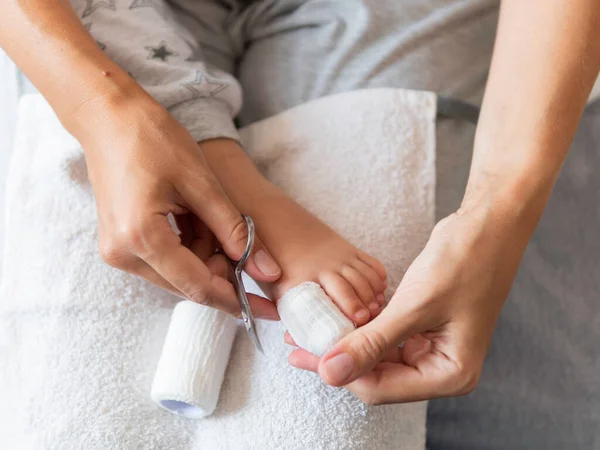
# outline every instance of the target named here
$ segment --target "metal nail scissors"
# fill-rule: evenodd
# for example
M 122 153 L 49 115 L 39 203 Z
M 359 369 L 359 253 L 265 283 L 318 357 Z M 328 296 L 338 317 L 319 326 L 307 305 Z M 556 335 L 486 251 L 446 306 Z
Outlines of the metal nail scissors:
M 255 236 L 255 228 L 252 220 L 249 216 L 243 215 L 246 222 L 248 231 L 248 238 L 245 250 L 239 261 L 230 260 L 233 273 L 233 282 L 240 308 L 242 317 L 247 331 L 252 341 L 260 352 L 264 353 L 257 333 L 255 321 L 251 309 L 242 279 L 242 272 L 245 264 L 251 253 L 254 244 Z

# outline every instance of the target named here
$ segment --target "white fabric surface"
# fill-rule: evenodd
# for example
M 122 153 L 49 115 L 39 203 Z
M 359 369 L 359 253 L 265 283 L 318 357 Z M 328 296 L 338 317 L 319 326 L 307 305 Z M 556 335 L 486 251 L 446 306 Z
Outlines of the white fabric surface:
M 312 282 L 305 282 L 287 291 L 277 302 L 277 309 L 283 325 L 289 332 L 297 345 L 315 355 L 322 356 L 339 340 L 354 330 L 354 325 L 340 310 L 319 284 Z
M 0 237 L 4 236 L 4 212 L 5 182 L 8 169 L 8 164 L 12 149 L 12 138 L 14 130 L 16 112 L 19 95 L 19 86 L 18 71 L 16 67 L 0 47 Z M 0 262 L 3 246 L 2 242 L 0 239 Z
M 15 149 L 7 185 L 7 234 L 0 304 L 0 448 L 37 449 L 284 449 L 424 449 L 426 403 L 367 407 L 345 390 L 324 386 L 316 375 L 288 367 L 281 324 L 261 322 L 259 331 L 266 355 L 258 354 L 243 330 L 237 334 L 216 412 L 204 420 L 188 420 L 163 411 L 150 400 L 149 391 L 176 298 L 140 280 L 104 265 L 97 254 L 96 214 L 84 158 L 77 142 L 64 131 L 43 98 L 34 95 L 22 101 Z M 435 95 L 387 89 L 340 94 L 303 105 L 241 131 L 249 153 L 267 176 L 359 247 L 381 259 L 388 268 L 391 288 L 397 284 L 410 262 L 424 245 L 434 222 L 435 146 Z
M 151 397 L 160 406 L 172 412 L 186 417 L 198 419 L 212 414 L 216 406 L 236 331 L 236 321 L 234 317 L 221 311 L 186 300 L 178 303 L 173 311 L 170 323 L 154 377 L 151 390 Z

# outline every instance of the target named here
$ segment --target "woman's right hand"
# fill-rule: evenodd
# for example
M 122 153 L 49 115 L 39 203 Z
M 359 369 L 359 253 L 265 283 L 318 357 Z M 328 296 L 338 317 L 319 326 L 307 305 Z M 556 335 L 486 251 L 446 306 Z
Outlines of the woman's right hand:
M 71 122 L 77 124 L 75 133 L 85 151 L 89 175 L 96 198 L 99 226 L 100 253 L 105 262 L 117 268 L 140 276 L 174 293 L 201 304 L 211 306 L 238 315 L 239 309 L 233 287 L 227 280 L 228 268 L 226 258 L 214 251 L 220 247 L 233 260 L 239 259 L 244 251 L 248 232 L 245 221 L 226 195 L 207 165 L 196 141 L 164 108 L 143 93 L 129 98 L 100 99 L 86 104 L 77 110 Z M 281 270 L 261 243 L 257 242 L 245 270 L 258 281 L 272 282 L 279 278 Z M 277 319 L 276 309 L 270 301 L 251 295 L 252 309 L 258 317 Z M 181 235 L 174 233 L 167 217 L 170 213 L 174 215 Z
M 164 288 L 195 301 L 233 313 L 239 312 L 233 287 L 226 279 L 227 261 L 223 255 L 214 255 L 220 246 L 231 259 L 238 260 L 245 249 L 247 234 L 245 221 L 223 191 L 208 167 L 193 137 L 163 108 L 157 103 L 118 65 L 102 51 L 67 0 L 55 0 L 50 7 L 40 7 L 36 1 L 10 0 L 2 3 L 0 18 L 0 45 L 25 73 L 51 105 L 65 127 L 80 142 L 85 152 L 89 176 L 95 192 L 99 222 L 100 250 L 105 261 L 118 268 L 139 275 Z M 281 270 L 258 241 L 245 269 L 257 281 L 271 282 L 279 278 Z M 250 299 L 256 316 L 278 318 L 274 304 L 253 295 Z M 167 218 L 171 212 L 176 217 L 182 236 L 173 233 Z

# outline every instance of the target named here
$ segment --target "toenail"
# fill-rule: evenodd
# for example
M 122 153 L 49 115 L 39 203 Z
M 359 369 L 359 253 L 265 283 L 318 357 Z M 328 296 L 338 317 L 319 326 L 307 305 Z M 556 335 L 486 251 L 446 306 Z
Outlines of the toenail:
M 384 304 L 385 302 L 385 295 L 383 294 L 379 294 L 376 299 L 379 303 L 380 304 Z
M 369 304 L 369 308 L 373 310 L 378 310 L 380 308 L 380 304 L 376 303 L 377 302 L 373 302 Z
M 359 320 L 363 320 L 367 318 L 370 314 L 367 310 L 363 309 L 356 313 L 356 318 Z
M 265 250 L 261 249 L 256 252 L 253 258 L 257 267 L 262 273 L 268 276 L 272 276 L 280 274 L 281 270 L 273 258 Z

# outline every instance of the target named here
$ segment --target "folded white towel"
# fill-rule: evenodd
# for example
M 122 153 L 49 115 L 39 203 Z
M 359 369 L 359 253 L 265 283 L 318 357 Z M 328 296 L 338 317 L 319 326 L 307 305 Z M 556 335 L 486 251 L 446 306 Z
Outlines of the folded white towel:
M 423 449 L 425 437 L 425 403 L 368 408 L 344 389 L 325 387 L 317 376 L 288 367 L 281 324 L 261 322 L 259 331 L 266 355 L 257 354 L 244 329 L 237 333 L 216 411 L 204 420 L 188 420 L 161 410 L 148 396 L 176 298 L 136 278 L 105 266 L 97 255 L 96 213 L 84 157 L 76 141 L 68 135 L 40 96 L 26 98 L 21 105 L 16 146 L 7 184 L 7 234 L 0 304 L 0 448 L 37 449 L 103 449 L 122 448 L 243 450 L 262 449 Z M 409 264 L 425 244 L 434 221 L 434 135 L 435 97 L 431 94 L 388 89 L 347 93 L 312 102 L 251 126 L 242 133 L 247 150 L 267 176 L 356 245 L 382 260 L 388 269 L 391 287 L 398 283 Z
M 189 418 L 201 418 L 212 414 L 216 406 L 236 331 L 236 319 L 226 313 L 188 301 L 182 301 L 175 307 L 152 385 L 151 396 L 154 401 L 165 409 Z

